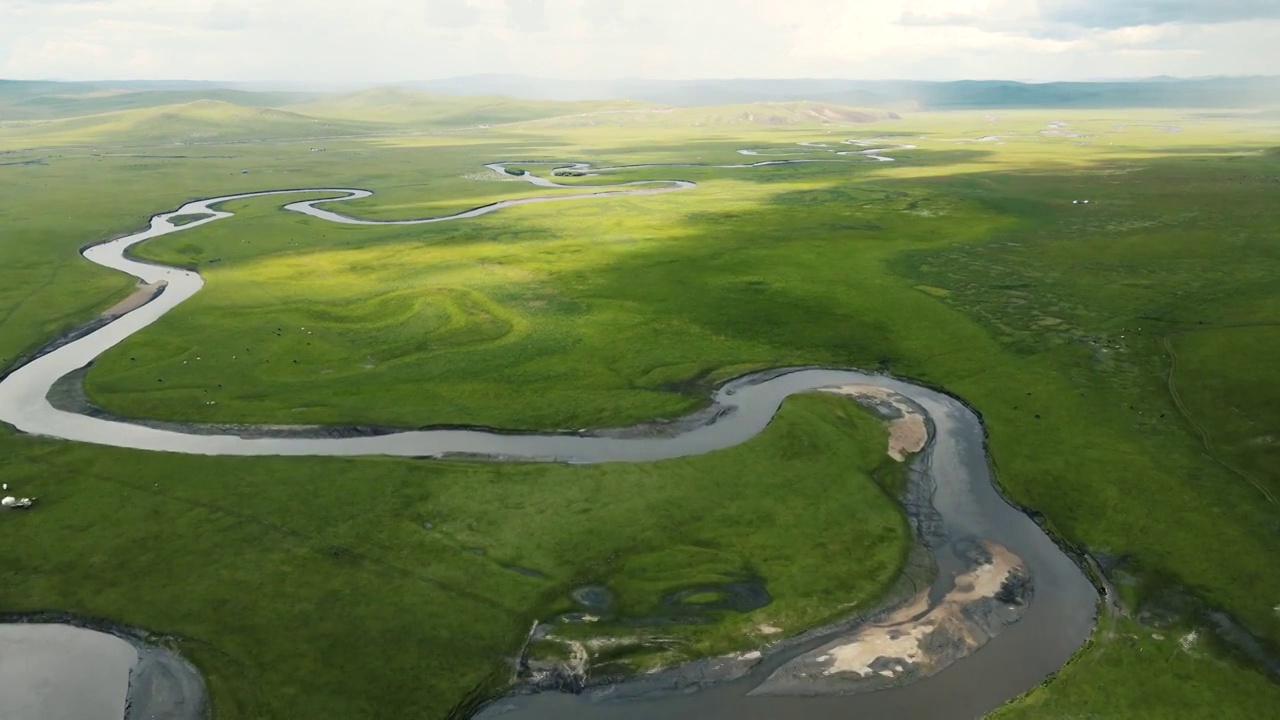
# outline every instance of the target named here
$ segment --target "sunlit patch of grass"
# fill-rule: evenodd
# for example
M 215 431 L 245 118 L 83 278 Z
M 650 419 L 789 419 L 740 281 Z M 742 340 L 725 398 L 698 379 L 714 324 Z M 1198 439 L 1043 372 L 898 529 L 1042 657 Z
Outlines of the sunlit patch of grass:
M 942 298 L 948 297 L 950 295 L 950 291 L 944 289 L 926 285 L 918 285 L 914 287 L 920 291 L 932 296 Z

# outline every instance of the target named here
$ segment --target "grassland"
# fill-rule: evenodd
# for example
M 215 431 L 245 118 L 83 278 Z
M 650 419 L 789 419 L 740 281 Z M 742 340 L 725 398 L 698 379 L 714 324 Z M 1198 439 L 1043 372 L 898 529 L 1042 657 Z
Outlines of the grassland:
M 257 92 L 211 87 L 165 88 L 141 86 L 129 83 L 73 83 L 49 81 L 20 81 L 0 80 L 0 123 L 20 121 L 65 119 L 125 110 L 184 104 L 212 100 L 248 107 L 278 107 L 303 103 L 317 99 L 313 94 L 281 92 Z
M 531 622 L 574 608 L 569 591 L 588 583 L 605 583 L 616 591 L 623 612 L 644 615 L 669 591 L 749 577 L 764 578 L 774 603 L 749 615 L 708 613 L 721 623 L 659 629 L 664 638 L 683 638 L 665 660 L 749 647 L 765 639 L 754 628 L 765 622 L 791 633 L 875 600 L 896 577 L 908 533 L 897 506 L 869 475 L 885 463 L 886 433 L 878 421 L 839 398 L 807 397 L 791 401 L 770 431 L 740 448 L 690 460 L 641 465 L 578 467 L 372 460 L 215 459 L 123 452 L 2 435 L 6 482 L 40 498 L 40 512 L 0 517 L 8 560 L 0 571 L 0 602 L 7 611 L 68 609 L 172 634 L 210 680 L 217 718 L 373 718 L 391 712 L 441 718 L 473 691 L 494 690 L 508 679 L 504 658 L 514 654 Z
M 795 142 L 894 133 L 920 149 L 893 153 L 901 163 L 829 163 L 745 170 L 653 168 L 615 174 L 616 179 L 687 178 L 699 189 L 665 196 L 524 207 L 461 224 L 395 228 L 339 227 L 276 211 L 267 199 L 233 204 L 239 216 L 144 245 L 139 254 L 199 268 L 209 281 L 203 293 L 103 358 L 87 377 L 92 399 L 121 414 L 174 419 L 415 425 L 453 421 L 536 428 L 616 425 L 697 407 L 714 381 L 751 368 L 809 362 L 880 368 L 948 387 L 983 411 L 1001 484 L 1059 532 L 1101 556 L 1124 601 L 1085 653 L 1053 682 L 1004 712 L 1011 717 L 1258 717 L 1280 702 L 1276 681 L 1209 631 L 1208 609 L 1230 613 L 1274 652 L 1280 644 L 1280 579 L 1270 568 L 1280 547 L 1280 476 L 1275 472 L 1277 312 L 1277 127 L 1267 119 L 1139 110 L 925 115 L 855 127 L 759 127 L 720 110 L 649 127 L 641 144 L 626 116 L 524 123 L 485 132 L 332 140 L 317 154 L 304 142 L 226 146 L 233 158 L 122 158 L 70 150 L 12 152 L 48 164 L 0 167 L 7 204 L 0 208 L 0 356 L 12 359 L 128 291 L 128 283 L 77 259 L 78 245 L 139 226 L 147 214 L 201 195 L 303 185 L 367 186 L 378 194 L 343 211 L 383 219 L 438 214 L 540 189 L 475 175 L 485 160 L 741 163 L 740 148 L 790 149 Z M 442 714 L 471 688 L 489 684 L 533 618 L 567 609 L 567 591 L 589 581 L 630 589 L 639 614 L 659 589 L 719 582 L 751 563 L 768 580 L 775 604 L 686 637 L 688 652 L 743 645 L 758 622 L 819 623 L 837 595 L 870 600 L 901 558 L 901 522 L 872 481 L 883 447 L 876 425 L 833 399 L 798 398 L 768 433 L 744 448 L 675 464 L 580 469 L 367 460 L 186 459 L 4 437 L 6 480 L 48 500 L 37 514 L 0 518 L 0 542 L 23 548 L 0 580 L 0 608 L 64 608 L 178 634 L 212 680 L 220 717 L 365 717 L 397 707 Z M 504 569 L 513 565 L 546 573 L 545 582 Z

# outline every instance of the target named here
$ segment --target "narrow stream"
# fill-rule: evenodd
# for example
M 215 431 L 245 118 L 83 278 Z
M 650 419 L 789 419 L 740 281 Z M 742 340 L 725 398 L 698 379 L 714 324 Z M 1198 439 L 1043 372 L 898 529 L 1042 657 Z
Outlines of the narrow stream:
M 900 380 L 851 370 L 811 368 L 776 369 L 733 380 L 715 391 L 709 409 L 663 425 L 572 434 L 521 434 L 465 429 L 420 430 L 354 437 L 321 437 L 307 427 L 266 436 L 199 427 L 162 427 L 56 409 L 47 398 L 52 386 L 199 292 L 204 280 L 193 271 L 130 260 L 125 250 L 144 241 L 231 217 L 217 207 L 232 200 L 274 195 L 330 193 L 339 197 L 290 203 L 284 209 L 332 222 L 367 225 L 408 225 L 463 220 L 519 205 L 625 195 L 648 195 L 694 189 L 696 183 L 676 180 L 641 181 L 604 186 L 562 185 L 527 172 L 519 178 L 539 186 L 575 189 L 577 193 L 507 200 L 447 216 L 401 221 L 360 220 L 319 206 L 372 195 L 360 189 L 300 189 L 241 194 L 191 202 L 175 211 L 154 216 L 146 230 L 85 250 L 87 260 L 166 287 L 156 298 L 91 332 L 35 358 L 0 380 L 0 420 L 26 433 L 133 449 L 205 455 L 263 455 L 447 457 L 457 455 L 481 459 L 579 463 L 640 462 L 697 455 L 738 445 L 762 432 L 789 395 L 845 385 L 872 385 L 902 394 L 922 407 L 934 425 L 933 440 L 913 466 L 934 487 L 933 501 L 940 527 L 928 543 L 945 581 L 964 568 L 952 550 L 955 541 L 984 538 L 1000 544 L 1024 560 L 1035 585 L 1034 599 L 1023 618 L 971 656 L 926 679 L 904 687 L 853 696 L 777 697 L 748 694 L 782 663 L 821 644 L 820 639 L 769 658 L 744 678 L 692 694 L 647 698 L 642 685 L 577 696 L 550 694 L 509 698 L 488 706 L 482 717 L 639 719 L 644 718 L 974 718 L 1031 688 L 1060 667 L 1083 643 L 1093 626 L 1098 595 L 1079 568 L 1027 516 L 1008 505 L 995 490 L 986 459 L 981 423 L 974 413 L 953 397 Z M 585 174 L 619 169 L 572 164 L 553 170 Z M 801 159 L 713 167 L 751 167 L 808 162 L 857 162 Z M 169 219 L 180 214 L 209 216 L 177 227 Z M 885 161 L 884 148 L 858 151 L 873 161 Z M 486 166 L 497 174 L 518 163 L 497 163 Z

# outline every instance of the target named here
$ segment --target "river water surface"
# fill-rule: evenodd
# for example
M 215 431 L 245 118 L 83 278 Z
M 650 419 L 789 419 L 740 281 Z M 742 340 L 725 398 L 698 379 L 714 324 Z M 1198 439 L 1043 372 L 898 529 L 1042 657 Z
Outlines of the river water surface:
M 111 635 L 66 625 L 49 624 L 0 625 L 0 719 L 9 720 L 119 720 L 124 716 L 130 672 L 139 659 L 137 651 L 128 642 Z
M 950 549 L 955 540 L 986 539 L 1003 545 L 1025 562 L 1035 585 L 1035 597 L 1024 617 L 971 656 L 931 677 L 905 687 L 846 697 L 766 697 L 749 694 L 782 663 L 821 644 L 822 638 L 768 658 L 744 678 L 692 694 L 648 698 L 624 686 L 613 691 L 575 696 L 551 694 L 510 698 L 493 704 L 482 715 L 537 719 L 590 718 L 636 720 L 643 718 L 974 718 L 1038 684 L 1079 649 L 1092 628 L 1098 597 L 1082 572 L 1029 517 L 1006 504 L 992 484 L 980 421 L 965 405 L 948 395 L 893 378 L 844 369 L 800 368 L 771 370 L 730 381 L 715 392 L 709 409 L 678 421 L 639 428 L 569 434 L 514 434 L 474 429 L 438 429 L 353 437 L 318 437 L 312 428 L 270 437 L 199 428 L 166 428 L 57 409 L 48 401 L 49 390 L 63 377 L 85 367 L 105 351 L 143 329 L 200 290 L 204 281 L 197 273 L 128 259 L 124 251 L 141 242 L 232 216 L 217 207 L 231 200 L 292 193 L 328 193 L 336 199 L 290 203 L 284 207 L 325 221 L 367 225 L 432 223 L 466 219 L 518 205 L 623 195 L 648 195 L 694 189 L 690 181 L 642 181 L 610 186 L 605 190 L 580 185 L 566 186 L 526 173 L 523 180 L 545 187 L 571 187 L 577 193 L 503 201 L 450 216 L 399 221 L 358 220 L 317 206 L 372 194 L 356 189 L 313 189 L 244 194 L 191 202 L 176 211 L 155 216 L 146 230 L 85 250 L 88 260 L 166 287 L 154 300 L 77 339 L 53 348 L 0 379 L 0 419 L 27 433 L 134 449 L 208 455 L 266 455 L 446 457 L 456 455 L 490 459 L 579 463 L 642 462 L 701 454 L 738 445 L 763 431 L 789 395 L 855 384 L 879 386 L 909 398 L 925 410 L 934 428 L 933 439 L 914 465 L 933 487 L 933 504 L 940 526 L 928 542 L 940 570 L 939 587 L 966 566 Z M 208 215 L 204 219 L 176 227 L 168 220 L 175 215 Z M 731 167 L 785 164 L 807 160 L 782 160 Z M 95 720 L 97 715 L 40 715 Z M 571 165 L 572 172 L 585 172 L 590 166 Z M 626 702 L 610 701 L 609 697 L 631 695 Z M 486 166 L 504 174 L 505 163 Z

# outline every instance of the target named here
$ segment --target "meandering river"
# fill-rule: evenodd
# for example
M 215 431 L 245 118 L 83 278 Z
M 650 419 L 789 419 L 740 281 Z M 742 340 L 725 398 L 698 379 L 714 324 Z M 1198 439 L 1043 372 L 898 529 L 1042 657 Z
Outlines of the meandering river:
M 696 693 L 610 701 L 609 693 L 574 696 L 548 694 L 507 699 L 491 705 L 484 713 L 517 719 L 566 718 L 637 719 L 642 718 L 974 718 L 1035 686 L 1077 652 L 1092 629 L 1098 596 L 1084 574 L 1030 518 L 1007 504 L 993 487 L 979 418 L 961 402 L 945 394 L 898 379 L 851 370 L 819 368 L 776 369 L 732 380 L 714 392 L 710 408 L 678 421 L 641 428 L 566 434 L 513 434 L 477 429 L 436 429 L 354 437 L 316 437 L 313 430 L 235 434 L 217 429 L 160 427 L 107 417 L 95 417 L 55 407 L 47 398 L 53 385 L 160 318 L 202 289 L 203 280 L 196 272 L 129 259 L 125 250 L 142 242 L 232 217 L 219 207 L 229 201 L 266 196 L 327 193 L 336 197 L 289 203 L 284 209 L 332 222 L 367 225 L 403 225 L 458 221 L 526 204 L 687 191 L 697 184 L 679 180 L 642 181 L 602 186 L 566 185 L 527 172 L 517 177 L 539 186 L 576 190 L 563 194 L 507 200 L 447 216 L 399 221 L 361 220 L 327 208 L 339 202 L 371 196 L 366 190 L 337 188 L 299 189 L 239 194 L 191 202 L 172 212 L 155 215 L 145 230 L 84 250 L 86 259 L 165 288 L 156 298 L 88 333 L 36 357 L 0 381 L 0 420 L 26 433 L 132 449 L 206 455 L 386 455 L 412 457 L 463 455 L 477 458 L 578 463 L 641 462 L 702 454 L 740 444 L 764 430 L 787 396 L 846 385 L 871 385 L 895 392 L 917 404 L 932 421 L 932 440 L 913 466 L 930 486 L 937 524 L 927 542 L 939 568 L 939 588 L 965 568 L 954 550 L 956 540 L 977 539 L 997 542 L 1023 560 L 1033 580 L 1036 594 L 1022 619 L 977 652 L 933 676 L 904 687 L 845 697 L 763 697 L 749 693 L 785 662 L 820 645 L 823 638 L 769 657 L 744 677 Z M 809 162 L 851 162 L 846 160 L 793 159 L 714 167 L 741 168 Z M 572 164 L 551 173 L 594 174 L 619 169 Z M 856 153 L 881 162 L 892 148 L 875 148 Z M 206 216 L 179 227 L 169 220 L 178 215 Z M 502 175 L 514 162 L 485 166 Z

